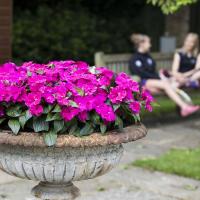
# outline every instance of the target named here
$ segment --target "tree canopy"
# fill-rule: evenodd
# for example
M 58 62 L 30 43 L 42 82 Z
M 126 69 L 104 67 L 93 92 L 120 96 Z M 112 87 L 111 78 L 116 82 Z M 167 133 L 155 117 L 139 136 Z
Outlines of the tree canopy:
M 166 14 L 174 13 L 176 11 L 183 6 L 191 4 L 196 2 L 199 0 L 147 0 L 147 2 L 153 4 L 153 5 L 161 7 L 162 11 Z

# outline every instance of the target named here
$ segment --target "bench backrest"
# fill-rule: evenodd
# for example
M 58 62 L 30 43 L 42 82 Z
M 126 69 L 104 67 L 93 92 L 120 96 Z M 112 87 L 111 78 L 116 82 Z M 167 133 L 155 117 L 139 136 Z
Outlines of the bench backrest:
M 102 52 L 97 52 L 95 55 L 95 66 L 105 66 L 114 71 L 118 73 L 121 72 L 126 72 L 126 73 L 130 74 L 129 69 L 129 61 L 132 55 L 133 54 L 105 54 Z M 153 53 L 151 55 L 155 60 L 157 64 L 157 69 L 166 69 L 171 70 L 171 67 L 173 58 L 173 54 Z

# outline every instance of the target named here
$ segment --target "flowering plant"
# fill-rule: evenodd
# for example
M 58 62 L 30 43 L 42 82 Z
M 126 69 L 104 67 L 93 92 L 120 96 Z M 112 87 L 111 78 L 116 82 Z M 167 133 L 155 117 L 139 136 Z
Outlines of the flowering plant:
M 136 123 L 140 121 L 139 115 L 143 106 L 150 111 L 152 110 L 151 103 L 153 99 L 149 92 L 144 90 L 140 90 L 138 83 L 133 80 L 125 73 L 115 74 L 112 71 L 102 67 L 98 68 L 90 67 L 84 62 L 77 62 L 69 60 L 70 61 L 56 61 L 45 64 L 39 64 L 31 62 L 27 62 L 19 66 L 12 63 L 6 63 L 0 67 L 0 123 L 2 128 L 10 128 L 14 134 L 18 134 L 22 130 L 28 130 L 44 134 L 44 140 L 48 146 L 54 145 L 58 134 L 69 134 L 77 136 L 86 136 L 91 134 L 95 131 L 103 134 L 107 131 L 116 128 L 120 129 L 132 123 Z

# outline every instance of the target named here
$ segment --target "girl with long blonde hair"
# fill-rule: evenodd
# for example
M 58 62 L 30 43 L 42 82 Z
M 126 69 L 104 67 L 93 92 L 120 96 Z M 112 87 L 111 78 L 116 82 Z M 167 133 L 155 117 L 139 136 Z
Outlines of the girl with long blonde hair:
M 200 74 L 200 64 L 199 45 L 199 36 L 195 33 L 188 33 L 184 41 L 184 43 L 181 49 L 177 50 L 174 56 L 174 58 L 172 66 L 172 73 L 173 75 L 180 84 L 181 85 L 185 85 L 193 87 L 197 87 L 199 86 Z

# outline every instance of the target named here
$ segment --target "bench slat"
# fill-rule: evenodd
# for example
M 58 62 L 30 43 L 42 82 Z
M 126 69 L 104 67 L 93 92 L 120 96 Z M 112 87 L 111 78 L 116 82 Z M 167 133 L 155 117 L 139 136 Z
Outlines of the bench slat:
M 106 66 L 110 69 L 118 73 L 121 72 L 125 72 L 129 74 L 130 74 L 129 69 L 129 61 L 131 58 L 132 54 L 129 53 L 125 54 L 105 54 L 102 52 L 97 52 L 95 55 L 95 66 Z M 166 54 L 154 52 L 153 54 L 152 52 L 152 56 L 156 61 L 158 70 L 159 69 L 163 68 L 166 69 L 171 70 L 172 62 L 173 58 L 173 54 L 171 53 Z

